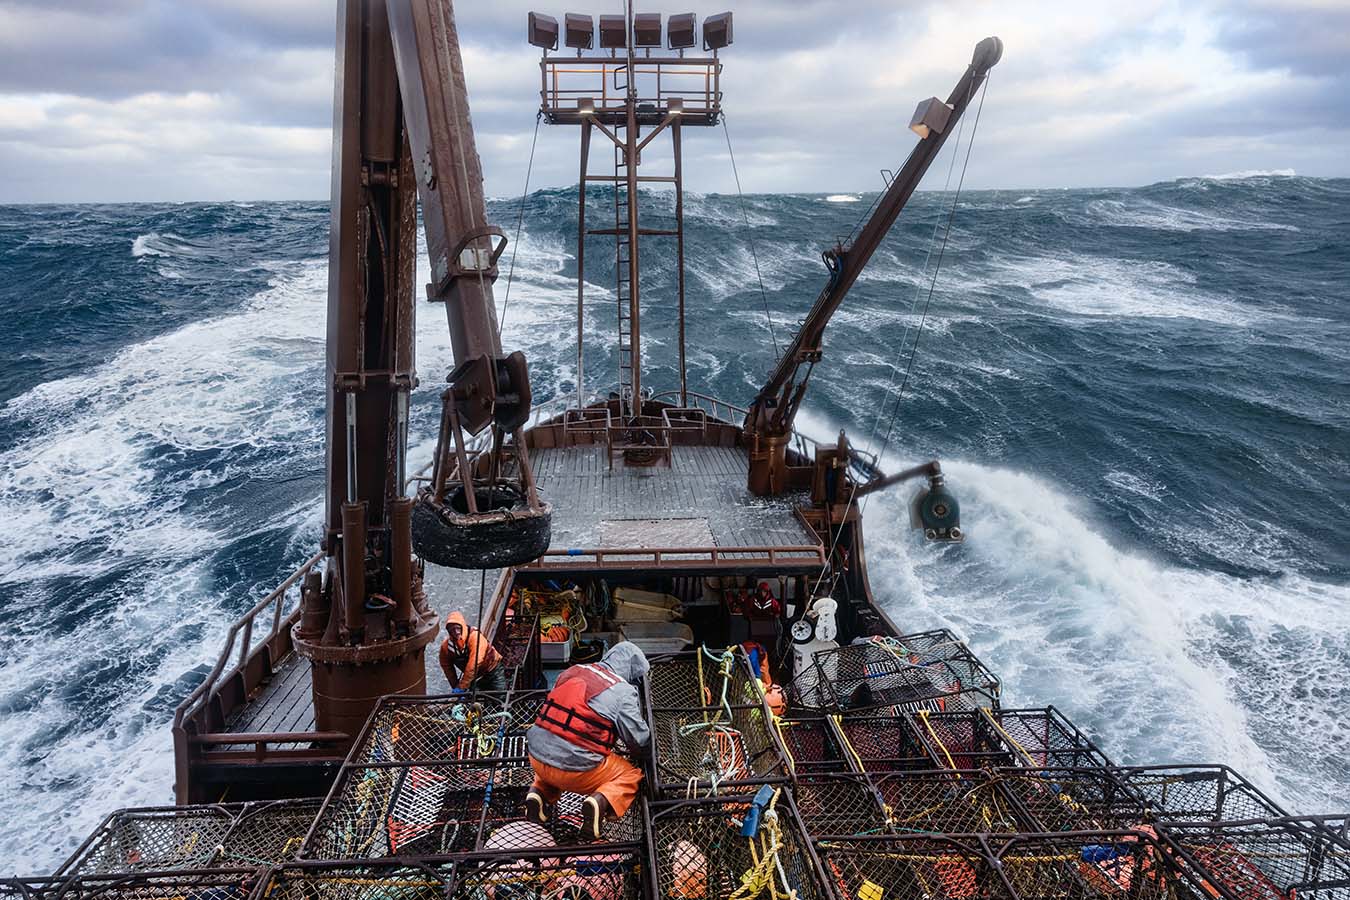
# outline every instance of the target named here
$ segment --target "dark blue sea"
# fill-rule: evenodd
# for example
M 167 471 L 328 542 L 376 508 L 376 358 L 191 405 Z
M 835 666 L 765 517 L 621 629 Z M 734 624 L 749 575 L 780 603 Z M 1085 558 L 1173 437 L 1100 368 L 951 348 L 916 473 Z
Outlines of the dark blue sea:
M 939 455 L 963 504 L 966 544 L 934 548 L 906 528 L 903 491 L 874 496 L 866 509 L 869 573 L 884 604 L 907 628 L 953 627 L 1005 681 L 1009 704 L 1055 704 L 1124 762 L 1227 762 L 1287 803 L 1310 812 L 1350 807 L 1350 179 L 1260 176 L 1184 179 L 1136 189 L 963 193 L 925 318 L 934 225 L 947 216 L 948 194 L 920 193 L 830 327 L 801 424 L 823 438 L 842 428 L 893 466 Z M 327 204 L 218 204 L 0 207 L 0 304 L 6 348 L 0 367 L 0 860 L 0 871 L 49 869 L 112 807 L 171 802 L 170 713 L 213 661 L 227 625 L 316 547 L 321 503 Z M 689 201 L 690 386 L 745 404 L 824 282 L 819 251 L 852 228 L 873 197 L 793 195 L 703 196 Z M 529 353 L 537 398 L 575 393 L 575 191 L 530 194 L 505 321 L 505 343 Z M 672 250 L 653 240 L 644 256 L 647 384 L 676 386 Z M 614 379 L 612 254 L 592 244 L 585 393 L 607 390 Z M 441 311 L 422 304 L 418 343 L 417 452 L 430 450 L 436 393 L 452 360 Z M 520 198 L 491 202 L 493 219 L 513 232 Z M 916 338 L 915 364 L 892 428 L 892 404 Z M 668 195 L 648 197 L 654 223 L 671 212 Z

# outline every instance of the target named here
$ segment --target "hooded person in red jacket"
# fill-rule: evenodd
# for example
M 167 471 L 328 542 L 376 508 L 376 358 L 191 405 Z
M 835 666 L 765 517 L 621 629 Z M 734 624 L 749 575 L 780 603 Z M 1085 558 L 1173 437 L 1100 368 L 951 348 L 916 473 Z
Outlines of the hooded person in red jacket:
M 535 779 L 526 799 L 526 818 L 544 825 L 563 791 L 583 794 L 583 833 L 599 840 L 605 818 L 621 818 L 636 797 L 642 778 L 642 771 L 613 750 L 620 739 L 635 753 L 644 753 L 650 742 L 650 731 L 640 707 L 636 685 L 651 667 L 640 647 L 625 641 L 613 646 L 598 663 L 572 666 L 559 677 L 526 736 Z

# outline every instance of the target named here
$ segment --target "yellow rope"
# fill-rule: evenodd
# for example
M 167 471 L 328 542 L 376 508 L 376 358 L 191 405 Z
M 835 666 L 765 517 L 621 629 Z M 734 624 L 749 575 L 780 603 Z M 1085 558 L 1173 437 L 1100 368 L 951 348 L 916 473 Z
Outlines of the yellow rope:
M 1035 760 L 1031 756 L 1001 725 L 993 716 L 986 707 L 979 707 L 980 711 L 993 726 L 1022 756 L 1028 765 L 1036 765 Z
M 796 900 L 797 892 L 790 884 L 779 855 L 782 846 L 779 819 L 775 806 L 781 793 L 781 788 L 775 790 L 765 811 L 759 834 L 747 839 L 752 860 L 752 867 L 741 875 L 741 885 L 727 900 L 753 900 L 761 895 L 767 889 L 772 899 L 784 898 Z M 781 880 L 782 890 L 778 889 Z
M 850 760 L 860 772 L 865 770 L 861 758 L 849 740 L 842 726 L 842 716 L 839 714 L 832 714 L 829 718 L 838 726 L 837 730 L 844 750 L 849 756 Z
M 951 755 L 936 733 L 928 719 L 929 714 L 929 710 L 918 710 L 916 714 L 935 743 L 942 752 L 948 763 L 948 768 L 955 769 L 957 768 Z

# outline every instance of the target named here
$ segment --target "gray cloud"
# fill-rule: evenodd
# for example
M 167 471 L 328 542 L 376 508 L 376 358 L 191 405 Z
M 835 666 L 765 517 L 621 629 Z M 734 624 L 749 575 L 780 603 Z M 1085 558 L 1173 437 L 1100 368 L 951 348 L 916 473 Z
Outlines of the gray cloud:
M 880 167 L 896 165 L 914 141 L 904 127 L 917 100 L 950 90 L 980 36 L 999 32 L 1009 47 L 992 80 L 968 185 L 1018 187 L 1126 184 L 1238 169 L 1294 168 L 1307 174 L 1347 174 L 1350 145 L 1350 12 L 1324 0 L 1260 0 L 1205 6 L 1146 0 L 1126 5 L 1058 0 L 968 0 L 962 3 L 816 0 L 735 3 L 737 43 L 724 54 L 727 120 L 746 190 L 840 191 L 877 188 Z M 1 201 L 260 198 L 321 198 L 327 193 L 335 4 L 330 0 L 0 0 L 0 165 L 19 176 L 0 187 Z M 537 54 L 524 44 L 524 11 L 537 4 L 501 0 L 457 5 L 475 122 L 491 195 L 515 195 L 521 188 L 537 102 Z M 722 134 L 691 134 L 685 148 L 693 185 L 706 191 L 734 189 Z M 576 130 L 544 127 L 532 182 L 538 187 L 575 183 Z

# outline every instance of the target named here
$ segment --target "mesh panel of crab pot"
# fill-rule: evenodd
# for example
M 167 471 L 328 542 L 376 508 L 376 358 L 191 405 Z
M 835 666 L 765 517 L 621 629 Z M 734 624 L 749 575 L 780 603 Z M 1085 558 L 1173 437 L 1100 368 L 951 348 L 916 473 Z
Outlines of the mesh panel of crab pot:
M 58 871 L 63 875 L 91 875 L 207 868 L 213 861 L 222 839 L 232 826 L 239 811 L 240 806 L 203 805 L 179 807 L 127 809 L 114 812 L 105 819 L 86 842 Z
M 567 855 L 517 854 L 503 852 L 499 858 L 464 861 L 457 864 L 452 897 L 462 900 L 541 900 L 546 897 L 564 900 L 638 900 L 642 893 L 640 852 L 635 848 L 598 846 L 582 850 L 572 850 Z
M 761 705 L 732 707 L 730 715 L 722 708 L 654 709 L 652 713 L 655 764 L 660 785 L 686 785 L 691 779 L 701 783 L 715 781 L 719 783 L 786 778 L 789 770 L 776 741 L 770 716 Z
M 913 719 L 907 715 L 845 714 L 836 723 L 845 743 L 846 758 L 851 765 L 864 771 L 876 773 L 905 770 L 922 770 L 934 768 L 935 760 L 918 734 Z
M 927 745 L 934 760 L 941 765 L 959 769 L 1016 766 L 1070 768 L 1110 767 L 1111 762 L 1093 742 L 1052 707 L 1041 709 L 1007 710 L 990 711 L 983 710 L 949 713 L 921 713 L 915 715 L 916 730 Z
M 228 865 L 264 864 L 278 864 L 298 858 L 303 842 L 322 806 L 322 801 L 315 798 L 248 804 L 221 843 L 221 859 Z
M 945 833 L 949 834 L 1008 833 L 1031 829 L 1033 825 L 1004 791 L 999 780 L 981 771 L 926 771 L 922 772 L 899 772 L 874 776 L 876 787 L 886 807 L 889 830 L 898 833 Z
M 778 842 L 776 858 L 763 852 L 772 842 L 771 834 L 762 823 L 760 833 L 753 838 L 741 836 L 742 825 L 753 795 L 730 793 L 700 801 L 651 804 L 651 836 L 656 896 L 681 900 L 730 900 L 749 878 L 762 886 L 762 896 L 770 896 L 770 877 L 774 897 L 795 893 L 797 900 L 819 900 L 825 895 L 806 840 L 798 825 L 786 790 L 779 797 L 776 812 Z
M 1225 766 L 1170 766 L 1115 769 L 1114 773 L 1124 785 L 1145 802 L 1158 821 L 1198 822 L 1280 818 L 1288 815 L 1285 811 L 1242 776 Z
M 806 830 L 812 836 L 841 836 L 876 833 L 886 830 L 886 818 L 876 795 L 867 777 L 855 774 L 799 773 L 796 779 L 794 798 Z
M 522 759 L 527 755 L 524 734 L 529 725 L 513 714 L 507 698 L 501 695 L 480 695 L 472 699 L 446 698 L 411 699 L 398 697 L 382 699 L 367 728 L 364 742 L 348 757 L 354 764 L 369 764 L 409 762 L 478 761 L 508 758 Z
M 528 766 L 454 763 L 347 767 L 343 772 L 302 852 L 310 859 L 366 859 L 403 856 L 423 857 L 469 851 L 480 847 L 484 837 L 497 824 L 518 818 L 533 772 Z
M 187 898 L 209 898 L 213 900 L 249 900 L 266 876 L 266 868 L 256 867 L 247 869 L 209 869 L 171 873 L 140 872 L 77 877 L 64 882 L 58 896 L 72 900 L 183 900 Z
M 271 900 L 413 900 L 444 900 L 451 883 L 451 866 L 445 863 L 435 864 L 382 862 L 366 864 L 349 863 L 304 867 L 292 866 L 273 869 L 261 895 Z
M 1029 816 L 1035 831 L 1081 831 L 1099 829 L 1131 829 L 1147 821 L 1148 814 L 1144 803 L 1108 770 L 1099 768 L 1067 769 L 1022 767 L 996 770 L 994 776 L 1004 789 Z
M 1263 822 L 1159 824 L 1157 829 L 1178 852 L 1173 858 L 1211 896 L 1219 896 L 1227 900 L 1288 900 L 1292 898 L 1316 898 L 1320 900 L 1347 900 L 1350 896 L 1350 819 L 1284 817 Z
M 826 881 L 840 900 L 1018 900 L 1008 889 L 991 860 L 975 840 L 923 835 L 908 835 L 883 840 L 857 839 L 831 840 L 820 845 L 819 851 Z

